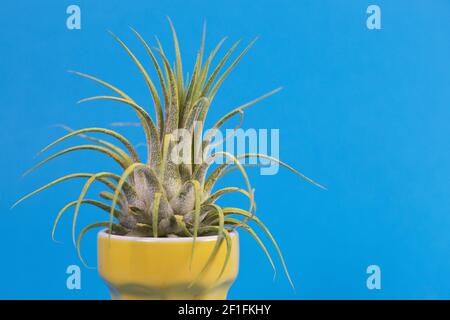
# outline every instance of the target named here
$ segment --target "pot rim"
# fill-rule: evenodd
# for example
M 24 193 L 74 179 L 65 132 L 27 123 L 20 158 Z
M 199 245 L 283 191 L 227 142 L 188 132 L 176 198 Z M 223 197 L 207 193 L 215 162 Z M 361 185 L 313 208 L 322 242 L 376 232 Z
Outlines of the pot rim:
M 194 237 L 180 237 L 176 238 L 160 237 L 156 238 L 150 237 L 126 236 L 116 235 L 111 235 L 106 232 L 109 229 L 104 229 L 98 232 L 98 238 L 109 238 L 117 240 L 125 241 L 142 242 L 148 242 L 157 243 L 166 242 L 164 243 L 170 242 L 174 243 L 183 242 L 192 242 Z M 199 242 L 216 241 L 218 237 L 216 234 L 212 236 L 199 236 L 196 238 L 196 242 L 199 241 Z M 228 233 L 232 237 L 237 237 L 238 235 L 237 229 Z

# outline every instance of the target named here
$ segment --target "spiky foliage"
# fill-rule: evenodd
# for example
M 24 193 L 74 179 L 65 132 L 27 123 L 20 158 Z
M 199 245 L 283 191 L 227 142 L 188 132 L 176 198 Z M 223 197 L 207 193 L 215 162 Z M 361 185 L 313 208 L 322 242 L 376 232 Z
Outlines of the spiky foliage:
M 56 216 L 52 233 L 53 240 L 57 224 L 66 211 L 73 208 L 72 238 L 79 252 L 80 239 L 88 230 L 98 227 L 108 227 L 111 234 L 151 237 L 192 237 L 194 255 L 196 237 L 208 235 L 218 235 L 218 240 L 209 260 L 204 267 L 205 272 L 224 241 L 230 253 L 230 232 L 239 226 L 251 235 L 263 249 L 271 264 L 275 268 L 268 250 L 258 235 L 248 223 L 253 222 L 261 228 L 275 246 L 289 281 L 291 281 L 280 249 L 268 229 L 255 215 L 254 193 L 242 161 L 248 158 L 264 158 L 278 163 L 310 182 L 320 186 L 283 162 L 263 154 L 245 154 L 234 156 L 225 152 L 207 153 L 212 143 L 212 133 L 203 138 L 194 132 L 203 132 L 203 128 L 194 128 L 204 123 L 209 107 L 222 83 L 254 43 L 253 41 L 226 67 L 232 54 L 238 46 L 239 41 L 232 45 L 213 69 L 212 60 L 225 41 L 221 40 L 204 60 L 205 29 L 192 74 L 189 80 L 183 76 L 183 68 L 177 35 L 169 18 L 175 52 L 175 67 L 171 66 L 158 39 L 156 48 L 152 49 L 136 30 L 131 30 L 144 47 L 156 71 L 160 88 L 159 92 L 143 64 L 123 41 L 112 33 L 113 37 L 129 56 L 143 76 L 153 101 L 156 123 L 147 111 L 125 92 L 110 84 L 93 76 L 78 72 L 73 74 L 89 79 L 110 90 L 115 94 L 90 97 L 79 102 L 103 100 L 115 102 L 120 106 L 131 108 L 137 114 L 145 134 L 147 147 L 147 161 L 142 161 L 134 147 L 124 136 L 112 130 L 94 127 L 77 130 L 67 129 L 69 133 L 45 147 L 40 154 L 75 135 L 84 138 L 92 143 L 68 148 L 53 155 L 34 166 L 27 173 L 64 154 L 79 150 L 93 150 L 107 155 L 120 165 L 122 171 L 119 175 L 109 172 L 69 174 L 53 181 L 20 199 L 16 204 L 46 189 L 63 181 L 80 178 L 86 181 L 77 199 L 64 206 Z M 109 213 L 109 220 L 88 225 L 76 239 L 76 224 L 81 205 L 95 206 Z M 169 156 L 174 147 L 174 134 L 177 129 L 184 129 L 191 133 L 188 149 L 192 151 L 189 158 L 201 160 L 178 164 Z M 229 187 L 212 192 L 218 180 L 234 169 L 240 170 L 247 188 Z M 218 120 L 210 132 L 218 131 L 233 116 L 242 117 L 246 108 L 275 93 L 277 89 L 234 109 Z M 249 199 L 249 209 L 219 206 L 217 202 L 223 195 L 239 192 Z M 101 201 L 86 198 L 89 188 L 95 183 L 102 183 L 106 189 L 99 194 Z M 217 157 L 223 157 L 227 160 L 208 175 L 208 171 Z M 104 134 L 121 145 L 92 137 L 91 133 Z

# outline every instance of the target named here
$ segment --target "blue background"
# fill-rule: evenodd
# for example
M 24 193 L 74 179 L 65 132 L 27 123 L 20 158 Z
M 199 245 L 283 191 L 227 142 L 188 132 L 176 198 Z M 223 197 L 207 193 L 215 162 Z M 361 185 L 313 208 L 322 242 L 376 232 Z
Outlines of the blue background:
M 234 107 L 278 86 L 284 86 L 283 91 L 246 112 L 246 127 L 281 129 L 281 158 L 328 187 L 328 191 L 319 190 L 282 169 L 277 176 L 259 176 L 257 170 L 252 173 L 260 215 L 273 232 L 283 250 L 297 288 L 294 295 L 280 269 L 278 279 L 273 283 L 271 270 L 262 252 L 248 236 L 242 235 L 240 276 L 230 292 L 229 298 L 315 299 L 387 299 L 450 299 L 450 178 L 450 89 L 450 2 L 445 0 L 389 1 L 238 1 L 234 0 L 220 1 L 20 1 L 2 1 L 0 25 L 0 84 L 1 176 L 0 197 L 1 229 L 0 298 L 104 299 L 110 296 L 95 270 L 82 269 L 82 290 L 66 289 L 66 266 L 80 263 L 70 242 L 70 217 L 66 216 L 57 233 L 64 245 L 53 244 L 50 237 L 53 220 L 59 209 L 78 195 L 81 181 L 71 182 L 47 191 L 10 211 L 11 204 L 20 196 L 65 173 L 117 169 L 102 157 L 87 151 L 53 161 L 25 178 L 20 174 L 39 160 L 32 157 L 45 145 L 64 133 L 51 125 L 64 123 L 76 128 L 87 126 L 105 126 L 118 121 L 136 121 L 131 111 L 102 103 L 81 106 L 74 104 L 79 99 L 107 91 L 86 80 L 67 74 L 65 70 L 72 69 L 94 74 L 123 88 L 138 100 L 150 107 L 150 101 L 144 82 L 128 57 L 105 31 L 114 30 L 150 65 L 142 49 L 127 27 L 134 26 L 148 39 L 157 34 L 168 49 L 171 45 L 170 32 L 165 16 L 169 15 L 176 25 L 186 66 L 192 67 L 204 20 L 208 23 L 207 48 L 211 49 L 223 36 L 228 35 L 231 41 L 242 37 L 246 43 L 258 35 L 260 40 L 226 82 L 215 100 L 209 119 L 213 120 Z M 382 9 L 382 30 L 366 29 L 366 7 L 374 2 Z M 380 265 L 382 273 L 382 290 L 368 290 L 366 286 L 366 267 L 372 264 Z M 82 30 L 66 29 L 66 7 L 71 4 L 80 5 L 82 13 Z M 90 233 L 83 242 L 83 250 L 88 261 L 95 266 L 95 233 Z M 105 217 L 103 213 L 85 208 L 80 225 Z M 136 144 L 142 141 L 141 128 L 119 128 Z M 67 146 L 81 141 L 74 138 Z

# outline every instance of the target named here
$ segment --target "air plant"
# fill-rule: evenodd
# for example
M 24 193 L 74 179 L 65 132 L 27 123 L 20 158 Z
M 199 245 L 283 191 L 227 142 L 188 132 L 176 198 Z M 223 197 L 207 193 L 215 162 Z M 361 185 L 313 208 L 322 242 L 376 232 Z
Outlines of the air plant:
M 73 208 L 72 238 L 80 256 L 80 241 L 85 233 L 91 229 L 99 227 L 108 228 L 110 234 L 146 237 L 192 237 L 192 256 L 195 252 L 196 237 L 214 235 L 218 237 L 215 247 L 204 267 L 205 272 L 224 242 L 229 254 L 231 245 L 230 232 L 239 227 L 249 233 L 264 251 L 275 272 L 275 268 L 271 255 L 263 242 L 250 225 L 252 221 L 261 228 L 275 247 L 289 281 L 292 284 L 283 256 L 272 234 L 255 214 L 256 206 L 252 188 L 242 161 L 249 158 L 261 158 L 275 162 L 317 186 L 321 186 L 280 160 L 263 154 L 247 153 L 235 156 L 225 152 L 207 153 L 211 148 L 213 135 L 232 117 L 239 116 L 241 124 L 245 109 L 279 91 L 279 88 L 230 111 L 215 123 L 205 136 L 203 126 L 209 108 L 222 83 L 256 41 L 254 40 L 227 66 L 228 61 L 240 42 L 234 43 L 214 68 L 211 63 L 226 39 L 222 39 L 204 60 L 205 29 L 190 80 L 184 76 L 177 34 L 169 18 L 175 54 L 175 66 L 171 66 L 157 37 L 157 48 L 152 48 L 136 30 L 130 28 L 145 49 L 156 71 L 160 87 L 159 91 L 142 63 L 125 43 L 112 33 L 113 37 L 127 53 L 141 73 L 150 92 L 154 107 L 156 123 L 147 111 L 125 92 L 102 80 L 87 74 L 70 71 L 76 75 L 89 79 L 110 90 L 115 94 L 90 97 L 78 102 L 82 103 L 103 100 L 116 102 L 120 106 L 132 108 L 139 119 L 145 134 L 147 150 L 147 160 L 143 161 L 133 145 L 123 136 L 117 132 L 106 128 L 92 127 L 76 130 L 65 128 L 70 132 L 44 148 L 41 153 L 72 137 L 77 136 L 87 139 L 90 143 L 68 148 L 54 154 L 31 168 L 27 173 L 64 154 L 80 150 L 89 150 L 106 154 L 121 166 L 120 174 L 108 172 L 69 174 L 53 181 L 21 198 L 14 206 L 26 199 L 52 186 L 68 180 L 81 178 L 86 180 L 77 200 L 68 203 L 57 213 L 52 232 L 53 239 L 58 222 L 65 212 Z M 109 219 L 88 225 L 76 236 L 77 219 L 82 205 L 95 206 L 109 213 Z M 179 163 L 171 156 L 176 145 L 176 132 L 181 129 L 189 133 L 188 146 L 190 153 L 182 155 L 193 161 Z M 239 170 L 245 182 L 246 189 L 233 186 L 213 191 L 216 184 L 224 175 L 233 170 Z M 216 203 L 223 195 L 239 192 L 249 199 L 249 208 L 222 207 Z M 85 198 L 89 189 L 96 181 L 106 188 L 98 194 L 101 200 Z M 225 162 L 219 165 L 208 175 L 208 171 L 218 157 L 225 158 Z M 102 134 L 114 140 L 116 144 L 87 134 Z M 222 271 L 228 262 L 226 258 Z

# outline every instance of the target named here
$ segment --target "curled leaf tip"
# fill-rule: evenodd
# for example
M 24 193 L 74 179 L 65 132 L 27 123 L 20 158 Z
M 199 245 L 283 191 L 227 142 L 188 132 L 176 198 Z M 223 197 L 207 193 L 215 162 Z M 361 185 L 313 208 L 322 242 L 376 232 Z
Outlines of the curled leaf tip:
M 91 98 L 84 98 L 82 99 L 77 101 L 76 103 L 79 104 L 87 102 L 93 99 Z
M 280 87 L 277 88 L 272 92 L 276 93 L 284 89 L 281 85 Z
M 328 191 L 328 188 L 327 187 L 320 184 L 316 182 L 313 184 L 315 185 L 321 189 L 327 191 Z
M 28 169 L 28 170 L 24 172 L 21 176 L 23 178 L 27 176 L 32 170 L 33 169 Z
M 206 33 L 207 26 L 206 19 L 206 17 L 203 22 L 203 35 L 207 34 Z

